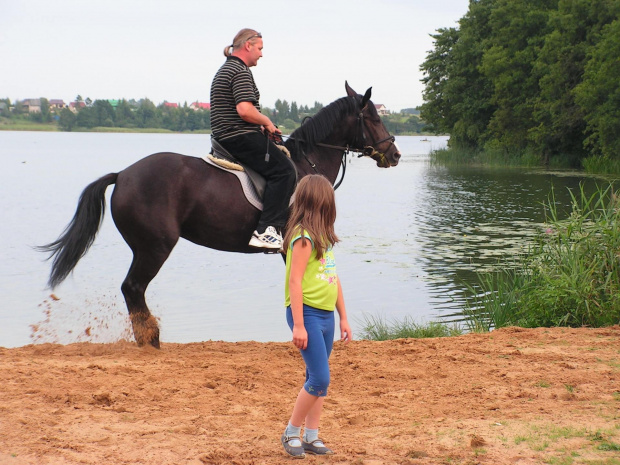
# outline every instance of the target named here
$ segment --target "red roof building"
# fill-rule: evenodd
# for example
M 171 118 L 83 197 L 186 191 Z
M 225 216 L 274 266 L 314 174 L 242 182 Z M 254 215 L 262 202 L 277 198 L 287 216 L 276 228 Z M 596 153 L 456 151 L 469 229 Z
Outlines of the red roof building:
M 83 101 L 73 101 L 75 102 L 70 102 L 69 107 L 70 110 L 75 113 L 80 109 L 84 108 L 86 105 L 87 104 Z
M 210 110 L 210 103 L 194 102 L 190 105 L 191 110 L 192 109 L 195 110 L 195 111 L 199 109 L 204 110 Z

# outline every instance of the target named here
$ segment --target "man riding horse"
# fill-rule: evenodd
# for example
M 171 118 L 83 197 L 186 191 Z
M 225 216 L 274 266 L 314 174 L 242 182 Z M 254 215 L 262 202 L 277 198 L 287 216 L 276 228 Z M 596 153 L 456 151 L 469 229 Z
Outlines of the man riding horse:
M 263 44 L 262 35 L 251 29 L 243 29 L 234 37 L 233 44 L 224 48 L 224 54 L 227 58 L 213 79 L 210 96 L 211 102 L 211 124 L 212 136 L 237 159 L 265 177 L 266 181 L 263 202 L 263 209 L 256 228 L 248 244 L 253 247 L 279 250 L 282 245 L 281 229 L 285 226 L 288 214 L 288 205 L 296 183 L 296 172 L 293 164 L 288 158 L 269 138 L 266 133 L 275 134 L 281 133 L 267 116 L 261 114 L 259 103 L 260 94 L 255 84 L 250 67 L 255 66 L 262 55 Z

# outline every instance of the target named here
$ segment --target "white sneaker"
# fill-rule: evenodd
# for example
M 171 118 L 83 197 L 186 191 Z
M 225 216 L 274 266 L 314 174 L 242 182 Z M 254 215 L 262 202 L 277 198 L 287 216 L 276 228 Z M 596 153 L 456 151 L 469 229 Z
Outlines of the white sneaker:
M 276 230 L 273 226 L 268 226 L 264 233 L 260 234 L 255 230 L 249 243 L 250 246 L 258 248 L 276 249 L 281 249 L 283 240 Z

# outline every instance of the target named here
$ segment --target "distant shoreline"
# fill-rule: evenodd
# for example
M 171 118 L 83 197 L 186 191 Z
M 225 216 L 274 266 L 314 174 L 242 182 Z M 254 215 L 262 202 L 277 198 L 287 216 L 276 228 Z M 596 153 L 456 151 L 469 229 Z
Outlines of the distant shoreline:
M 159 128 L 134 128 L 112 127 L 97 127 L 90 129 L 76 129 L 72 131 L 61 131 L 56 124 L 50 123 L 25 123 L 21 122 L 17 124 L 0 124 L 0 131 L 27 131 L 50 132 L 75 132 L 118 133 L 149 133 L 172 134 L 211 134 L 210 130 L 184 131 L 180 132 Z M 407 133 L 399 134 L 396 136 L 423 136 L 427 137 L 444 136 L 425 132 L 420 133 Z M 283 134 L 288 135 L 291 133 L 285 130 Z
M 34 123 L 20 123 L 18 124 L 0 124 L 0 131 L 26 131 L 49 132 L 86 132 L 109 133 L 154 133 L 177 134 L 210 134 L 211 130 L 202 130 L 178 132 L 160 128 L 134 128 L 112 127 L 96 127 L 91 129 L 81 128 L 70 131 L 61 131 L 56 124 Z

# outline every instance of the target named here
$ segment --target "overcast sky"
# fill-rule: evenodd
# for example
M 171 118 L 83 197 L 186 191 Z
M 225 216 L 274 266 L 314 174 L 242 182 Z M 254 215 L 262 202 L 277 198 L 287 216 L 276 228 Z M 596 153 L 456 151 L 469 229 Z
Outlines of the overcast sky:
M 468 9 L 469 0 L 264 0 L 260 1 L 232 0 L 212 1 L 200 0 L 0 0 L 0 98 L 18 99 L 43 97 L 71 101 L 79 94 L 92 99 L 148 98 L 158 104 L 164 101 L 183 103 L 197 101 L 208 102 L 211 79 L 224 60 L 223 50 L 241 28 L 248 27 L 261 31 L 264 39 L 264 56 L 252 70 L 260 92 L 262 106 L 273 107 L 277 98 L 311 106 L 317 101 L 326 104 L 344 95 L 345 79 L 359 94 L 373 86 L 372 100 L 394 111 L 421 105 L 423 89 L 419 67 L 433 46 L 430 35 L 440 28 L 455 26 Z

